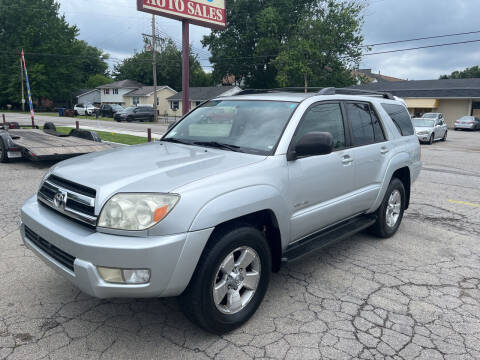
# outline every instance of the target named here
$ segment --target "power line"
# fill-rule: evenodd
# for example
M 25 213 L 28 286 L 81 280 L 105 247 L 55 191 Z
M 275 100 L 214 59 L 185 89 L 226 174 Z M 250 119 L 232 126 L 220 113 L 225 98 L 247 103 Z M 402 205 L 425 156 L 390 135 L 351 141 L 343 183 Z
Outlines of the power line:
M 440 35 L 424 37 L 408 39 L 404 40 L 400 40 L 385 42 L 378 43 L 367 45 L 362 46 L 364 47 L 370 47 L 386 45 L 393 44 L 416 41 L 433 39 L 457 36 L 468 35 L 480 33 L 480 30 L 476 31 L 472 31 L 468 32 L 456 33 Z
M 422 49 L 441 47 L 448 46 L 463 44 L 480 42 L 480 38 L 476 40 L 464 41 L 460 42 L 456 42 L 440 44 L 424 46 L 410 48 L 391 50 L 363 54 L 363 56 L 379 55 L 382 54 L 392 53 L 417 50 Z

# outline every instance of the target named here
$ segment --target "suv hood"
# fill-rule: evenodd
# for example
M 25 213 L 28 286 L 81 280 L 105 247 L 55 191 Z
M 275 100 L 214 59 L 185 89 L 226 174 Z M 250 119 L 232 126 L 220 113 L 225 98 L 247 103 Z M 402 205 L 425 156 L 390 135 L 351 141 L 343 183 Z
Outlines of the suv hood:
M 102 152 L 89 154 L 61 162 L 52 170 L 53 174 L 76 183 L 96 189 L 98 198 L 109 196 L 117 192 L 171 192 L 182 186 L 207 177 L 262 161 L 267 157 L 263 156 L 232 152 L 208 148 L 163 142 L 156 142 L 149 144 L 119 148 Z

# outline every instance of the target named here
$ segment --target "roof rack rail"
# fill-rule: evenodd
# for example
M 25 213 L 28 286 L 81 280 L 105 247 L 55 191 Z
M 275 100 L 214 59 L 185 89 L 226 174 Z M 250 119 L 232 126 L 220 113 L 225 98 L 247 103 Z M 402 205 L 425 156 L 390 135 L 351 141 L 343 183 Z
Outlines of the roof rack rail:
M 320 95 L 326 95 L 347 94 L 351 94 L 355 95 L 356 94 L 360 95 L 373 96 L 380 96 L 386 99 L 393 100 L 395 100 L 395 98 L 391 93 L 387 92 L 382 92 L 367 90 L 358 89 L 344 88 L 340 88 L 329 87 L 321 89 L 318 93 Z
M 255 94 L 270 93 L 287 92 L 304 93 L 306 88 L 302 87 L 283 87 L 285 88 L 281 88 L 259 89 L 246 89 L 234 95 L 246 95 Z M 307 89 L 308 93 L 315 93 L 324 88 L 320 87 L 312 87 Z

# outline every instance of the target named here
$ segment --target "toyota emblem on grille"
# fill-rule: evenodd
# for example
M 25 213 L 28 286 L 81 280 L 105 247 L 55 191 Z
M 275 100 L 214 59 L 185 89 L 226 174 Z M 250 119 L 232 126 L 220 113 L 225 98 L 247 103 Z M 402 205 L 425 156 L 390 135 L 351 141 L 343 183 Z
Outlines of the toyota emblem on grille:
M 56 208 L 59 209 L 63 210 L 65 207 L 67 199 L 67 194 L 68 193 L 59 191 L 59 192 L 56 193 L 54 197 L 53 202 Z

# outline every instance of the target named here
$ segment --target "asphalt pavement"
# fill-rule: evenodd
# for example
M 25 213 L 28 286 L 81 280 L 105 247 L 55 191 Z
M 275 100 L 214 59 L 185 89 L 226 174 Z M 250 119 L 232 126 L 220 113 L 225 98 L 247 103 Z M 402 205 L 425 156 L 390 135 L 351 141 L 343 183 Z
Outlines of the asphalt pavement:
M 48 267 L 23 246 L 19 233 L 19 209 L 24 200 L 36 192 L 42 176 L 51 164 L 39 164 L 21 161 L 0 165 L 0 359 L 250 359 L 254 358 L 295 359 L 480 359 L 480 132 L 450 132 L 448 142 L 422 146 L 423 171 L 413 188 L 411 205 L 396 236 L 385 241 L 362 233 L 286 267 L 273 276 L 266 298 L 255 316 L 242 328 L 223 336 L 207 334 L 190 323 L 180 312 L 175 299 L 125 299 L 99 300 L 85 295 Z M 146 126 L 139 124 L 120 124 L 130 127 Z

